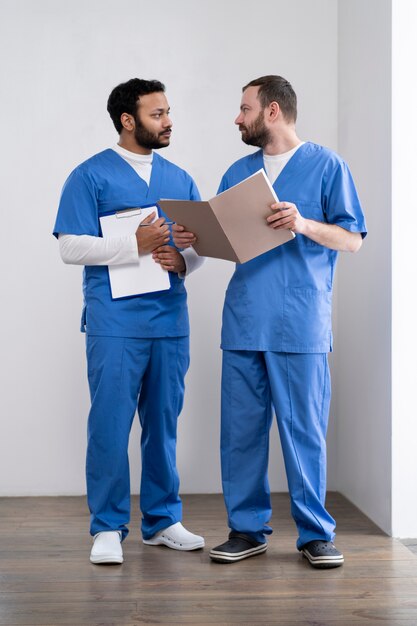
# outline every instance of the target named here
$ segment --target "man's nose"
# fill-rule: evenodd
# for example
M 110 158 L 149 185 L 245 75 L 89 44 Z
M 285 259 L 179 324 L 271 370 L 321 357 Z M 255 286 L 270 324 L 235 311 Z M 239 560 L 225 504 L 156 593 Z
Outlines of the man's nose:
M 237 125 L 241 124 L 243 120 L 243 117 L 241 111 L 235 120 L 234 123 Z

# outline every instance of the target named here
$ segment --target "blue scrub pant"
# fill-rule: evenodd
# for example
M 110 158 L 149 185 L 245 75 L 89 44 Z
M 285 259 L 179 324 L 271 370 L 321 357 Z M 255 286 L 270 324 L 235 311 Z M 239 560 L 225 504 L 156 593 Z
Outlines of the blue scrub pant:
M 269 433 L 272 421 L 272 404 L 276 415 L 285 465 L 291 502 L 291 511 L 299 533 L 297 548 L 314 539 L 334 540 L 335 521 L 325 509 L 326 479 L 326 436 L 330 398 L 330 375 L 326 354 L 307 354 L 224 350 L 223 354 L 221 449 L 223 492 L 228 515 L 229 526 L 233 530 L 251 535 L 258 541 L 265 542 L 265 535 L 272 532 L 268 524 L 272 513 L 268 477 Z
M 87 336 L 88 379 L 92 404 L 88 420 L 88 438 L 86 470 L 88 503 L 91 515 L 91 535 L 101 531 L 120 530 L 124 539 L 128 532 L 127 525 L 130 519 L 130 483 L 128 453 L 128 441 L 132 423 L 137 407 L 142 430 L 141 438 L 142 470 L 140 493 L 140 506 L 142 513 L 142 533 L 145 540 L 151 537 L 158 531 L 182 519 L 182 505 L 178 494 L 179 480 L 176 464 L 176 441 L 177 419 L 183 405 L 184 387 L 184 378 L 189 365 L 189 337 L 146 339 Z

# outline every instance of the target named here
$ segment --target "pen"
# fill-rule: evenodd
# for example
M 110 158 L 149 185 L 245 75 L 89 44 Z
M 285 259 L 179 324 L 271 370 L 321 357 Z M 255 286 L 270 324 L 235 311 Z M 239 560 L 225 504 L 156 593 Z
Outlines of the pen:
M 145 223 L 147 224 L 140 223 L 139 226 L 140 227 L 152 226 L 154 224 L 152 223 Z M 166 225 L 172 225 L 175 223 L 171 221 L 167 221 L 161 226 Z

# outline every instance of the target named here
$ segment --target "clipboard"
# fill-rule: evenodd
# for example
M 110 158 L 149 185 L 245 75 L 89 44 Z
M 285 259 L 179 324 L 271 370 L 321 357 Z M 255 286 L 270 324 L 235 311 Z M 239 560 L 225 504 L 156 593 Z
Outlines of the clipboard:
M 169 273 L 153 260 L 151 253 L 139 254 L 137 263 L 108 266 L 109 277 L 112 299 L 117 299 L 161 291 L 170 289 L 170 282 Z M 135 233 L 140 223 L 153 212 L 159 213 L 157 205 L 150 205 L 142 207 L 137 207 L 106 213 L 99 218 L 103 238 L 131 235 Z
M 160 200 L 158 204 L 170 218 L 197 236 L 197 242 L 192 246 L 199 255 L 243 263 L 293 239 L 295 235 L 291 230 L 274 230 L 266 224 L 266 217 L 272 214 L 270 206 L 279 200 L 263 168 L 241 182 L 207 201 Z

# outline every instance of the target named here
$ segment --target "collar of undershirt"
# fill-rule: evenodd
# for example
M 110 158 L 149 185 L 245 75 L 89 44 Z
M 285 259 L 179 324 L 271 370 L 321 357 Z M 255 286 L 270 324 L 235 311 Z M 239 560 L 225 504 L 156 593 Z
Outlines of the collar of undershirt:
M 128 160 L 134 163 L 143 164 L 152 164 L 153 158 L 153 151 L 149 154 L 140 154 L 132 152 L 123 148 L 117 144 L 113 148 L 119 155 Z
M 288 160 L 292 157 L 295 153 L 305 142 L 300 142 L 299 144 L 289 151 L 286 152 L 281 154 L 273 155 L 266 155 L 264 152 L 263 154 L 264 161 L 277 162 Z

